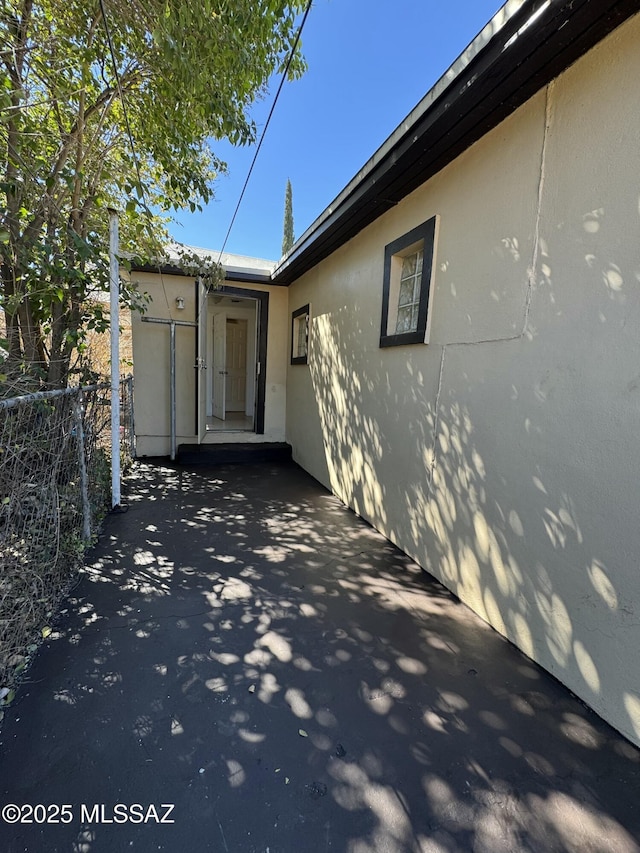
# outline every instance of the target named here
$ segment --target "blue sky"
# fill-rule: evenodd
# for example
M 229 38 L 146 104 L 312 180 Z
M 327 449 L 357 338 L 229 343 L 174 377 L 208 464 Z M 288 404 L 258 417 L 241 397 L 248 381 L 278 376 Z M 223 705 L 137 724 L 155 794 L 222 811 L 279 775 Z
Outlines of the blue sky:
M 398 0 L 384 4 L 379 0 L 315 0 L 302 35 L 303 51 L 309 67 L 304 77 L 284 85 L 225 251 L 273 259 L 280 258 L 286 178 L 292 181 L 295 236 L 299 236 L 331 202 L 503 4 L 497 0 L 458 0 L 449 3 L 433 0 Z M 188 244 L 215 249 L 221 248 L 256 148 L 235 148 L 224 142 L 215 142 L 214 152 L 228 164 L 229 174 L 216 180 L 215 199 L 200 213 L 178 215 L 179 224 L 170 228 L 173 237 Z M 279 81 L 274 79 L 270 93 L 253 107 L 252 115 L 261 133 Z

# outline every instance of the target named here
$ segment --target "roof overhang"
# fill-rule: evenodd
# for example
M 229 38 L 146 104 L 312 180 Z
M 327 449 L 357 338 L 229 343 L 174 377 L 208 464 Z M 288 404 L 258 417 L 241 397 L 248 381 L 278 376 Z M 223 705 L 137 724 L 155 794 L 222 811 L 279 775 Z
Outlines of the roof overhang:
M 640 0 L 509 0 L 333 202 L 298 240 L 292 249 L 277 265 L 271 277 L 274 284 L 290 284 L 336 250 L 447 165 L 498 124 L 629 17 L 640 10 Z
M 231 282 L 242 282 L 262 284 L 282 284 L 279 282 L 273 282 L 270 272 L 258 272 L 251 270 L 238 267 L 223 267 L 224 273 L 224 280 Z M 187 276 L 183 269 L 168 263 L 158 265 L 137 263 L 133 263 L 131 267 L 131 272 L 139 272 L 152 273 L 166 275 Z M 189 275 L 190 280 L 194 278 L 194 275 Z

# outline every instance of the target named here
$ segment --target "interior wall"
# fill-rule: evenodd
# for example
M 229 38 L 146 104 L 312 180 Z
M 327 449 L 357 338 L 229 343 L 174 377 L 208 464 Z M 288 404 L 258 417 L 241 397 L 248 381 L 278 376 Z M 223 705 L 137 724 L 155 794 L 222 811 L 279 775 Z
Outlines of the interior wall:
M 458 595 L 492 625 L 560 679 L 628 737 L 640 744 L 640 643 L 637 499 L 640 465 L 636 435 L 640 412 L 640 97 L 640 17 L 634 17 L 431 180 L 289 288 L 289 312 L 311 302 L 310 364 L 289 366 L 287 432 L 297 461 Z M 430 344 L 379 349 L 384 246 L 435 214 L 440 215 Z

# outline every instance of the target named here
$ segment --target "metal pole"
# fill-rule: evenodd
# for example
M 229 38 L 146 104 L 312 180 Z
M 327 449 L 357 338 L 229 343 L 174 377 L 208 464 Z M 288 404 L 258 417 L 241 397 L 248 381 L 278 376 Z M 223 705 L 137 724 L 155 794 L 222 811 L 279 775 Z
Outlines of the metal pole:
M 111 372 L 111 458 L 112 480 L 112 508 L 118 507 L 121 501 L 120 480 L 120 406 L 119 383 L 120 376 L 119 369 L 119 267 L 118 256 L 119 248 L 118 225 L 118 213 L 114 210 L 109 208 L 109 248 L 110 270 L 110 312 Z
M 56 397 L 65 396 L 77 390 L 73 388 L 60 389 L 42 392 L 37 392 L 8 399 L 0 400 L 0 409 L 10 409 L 39 400 L 51 399 Z M 89 392 L 108 387 L 110 383 L 100 383 L 80 387 L 81 392 Z
M 170 323 L 170 425 L 171 435 L 170 458 L 173 462 L 176 457 L 176 334 L 176 323 L 172 320 Z

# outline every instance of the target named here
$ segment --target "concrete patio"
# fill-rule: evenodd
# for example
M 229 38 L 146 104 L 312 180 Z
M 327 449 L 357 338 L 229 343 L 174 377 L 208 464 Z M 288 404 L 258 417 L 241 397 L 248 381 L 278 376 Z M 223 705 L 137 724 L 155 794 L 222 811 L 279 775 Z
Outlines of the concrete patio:
M 293 464 L 200 469 L 139 465 L 126 493 L 129 512 L 109 518 L 101 538 L 5 718 L 0 735 L 2 804 L 69 806 L 63 813 L 34 811 L 31 823 L 1 824 L 0 849 L 6 853 L 119 853 L 123 851 L 214 851 L 218 853 L 463 853 L 640 852 L 640 752 L 463 606 L 442 587 Z M 44 814 L 59 823 L 39 823 Z

